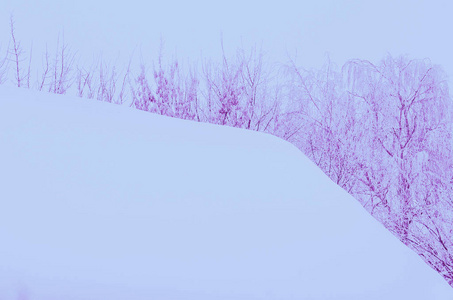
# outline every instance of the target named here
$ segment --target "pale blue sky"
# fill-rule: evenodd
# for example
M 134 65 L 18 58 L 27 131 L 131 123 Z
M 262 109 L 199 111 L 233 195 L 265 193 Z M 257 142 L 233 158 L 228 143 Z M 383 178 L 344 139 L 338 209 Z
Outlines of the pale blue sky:
M 262 45 L 272 60 L 285 61 L 288 53 L 294 55 L 297 48 L 298 62 L 307 67 L 320 66 L 328 52 L 333 61 L 340 64 L 351 58 L 364 58 L 376 62 L 388 52 L 394 55 L 405 54 L 418 58 L 430 57 L 434 63 L 443 65 L 449 74 L 453 74 L 453 42 L 449 32 L 453 26 L 453 1 L 333 1 L 329 0 L 313 1 L 290 1 L 284 0 L 268 2 L 260 1 L 203 1 L 199 0 L 185 1 L 105 1 L 83 0 L 74 1 L 50 0 L 1 0 L 2 6 L 0 13 L 0 44 L 5 48 L 9 38 L 9 17 L 12 12 L 16 21 L 17 35 L 21 40 L 24 47 L 28 49 L 33 39 L 34 53 L 42 53 L 46 42 L 54 48 L 58 32 L 64 31 L 66 41 L 83 57 L 90 57 L 101 52 L 108 59 L 120 56 L 120 60 L 126 60 L 134 49 L 141 49 L 144 58 L 155 57 L 161 36 L 163 37 L 167 54 L 177 53 L 180 58 L 199 59 L 201 51 L 205 57 L 217 57 L 220 53 L 220 38 L 222 33 L 227 53 L 231 53 L 242 43 L 246 46 L 254 43 Z

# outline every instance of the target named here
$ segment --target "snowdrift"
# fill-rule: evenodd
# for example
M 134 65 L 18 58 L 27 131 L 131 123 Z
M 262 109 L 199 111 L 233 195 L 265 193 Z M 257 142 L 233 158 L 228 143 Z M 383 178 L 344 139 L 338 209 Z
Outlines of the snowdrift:
M 0 299 L 54 300 L 59 299 L 159 300 L 190 299 L 345 299 L 453 299 L 453 291 L 441 277 L 369 215 L 359 203 L 332 182 L 296 148 L 286 142 L 265 134 L 168 118 L 119 106 L 88 100 L 0 87 Z

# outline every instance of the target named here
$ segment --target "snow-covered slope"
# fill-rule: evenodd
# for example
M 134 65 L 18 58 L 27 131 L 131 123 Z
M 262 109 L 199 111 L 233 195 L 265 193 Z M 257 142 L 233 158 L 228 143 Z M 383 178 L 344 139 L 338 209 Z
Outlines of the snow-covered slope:
M 453 291 L 442 278 L 363 210 L 359 203 L 332 182 L 295 147 L 272 136 L 236 129 L 173 119 L 101 102 L 0 87 L 0 299 L 61 300 L 107 299 L 111 300 L 180 299 L 358 299 L 453 299 Z

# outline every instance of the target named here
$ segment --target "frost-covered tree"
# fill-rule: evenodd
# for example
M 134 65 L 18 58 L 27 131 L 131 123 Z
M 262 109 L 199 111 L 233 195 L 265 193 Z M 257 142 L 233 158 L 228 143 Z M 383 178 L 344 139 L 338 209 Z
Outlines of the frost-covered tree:
M 388 56 L 377 65 L 361 60 L 351 60 L 339 71 L 330 61 L 320 70 L 306 70 L 296 66 L 293 61 L 288 68 L 288 100 L 292 105 L 290 111 L 278 117 L 288 120 L 281 125 L 294 129 L 280 136 L 295 144 L 321 168 L 330 178 L 353 195 L 379 220 L 405 243 L 416 251 L 451 283 L 453 279 L 452 240 L 453 217 L 452 186 L 452 104 L 444 72 L 428 60 L 410 60 L 405 57 L 395 58 Z
M 359 101 L 358 109 L 363 112 L 368 122 L 362 122 L 362 130 L 367 133 L 362 141 L 364 147 L 368 144 L 369 148 L 362 147 L 363 166 L 357 175 L 362 178 L 361 182 L 368 186 L 379 200 L 380 209 L 372 211 L 400 237 L 403 242 L 415 249 L 434 267 L 443 269 L 444 276 L 453 281 L 453 245 L 451 239 L 451 230 L 453 222 L 451 215 L 452 210 L 445 207 L 452 200 L 447 191 L 451 189 L 449 170 L 451 166 L 452 105 L 445 74 L 438 66 L 434 66 L 429 60 L 410 60 L 405 57 L 395 58 L 388 56 L 377 65 L 367 61 L 350 61 L 349 66 L 349 94 Z

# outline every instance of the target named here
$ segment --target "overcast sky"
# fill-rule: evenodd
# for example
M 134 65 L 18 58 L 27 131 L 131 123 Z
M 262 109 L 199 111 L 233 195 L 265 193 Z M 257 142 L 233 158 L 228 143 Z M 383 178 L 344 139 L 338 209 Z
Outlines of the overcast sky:
M 450 33 L 453 26 L 453 1 L 390 1 L 386 0 L 374 1 L 319 0 L 303 1 L 218 1 L 140 1 L 136 0 L 112 1 L 81 0 L 75 1 L 50 0 L 0 0 L 0 43 L 4 51 L 9 39 L 9 18 L 12 13 L 16 22 L 16 34 L 27 51 L 33 41 L 34 54 L 41 54 L 47 41 L 49 47 L 55 47 L 57 34 L 64 31 L 65 39 L 81 57 L 91 57 L 100 53 L 108 59 L 118 58 L 124 62 L 134 50 L 145 58 L 155 57 L 162 36 L 167 56 L 176 53 L 180 59 L 200 59 L 201 52 L 206 57 L 218 57 L 221 52 L 220 42 L 222 34 L 227 54 L 231 54 L 241 43 L 246 47 L 252 44 L 262 45 L 270 60 L 283 62 L 287 60 L 287 55 L 298 53 L 298 63 L 306 67 L 317 67 L 322 63 L 328 53 L 333 61 L 339 64 L 350 58 L 362 58 L 376 62 L 388 52 L 394 55 L 407 54 L 415 58 L 431 58 L 434 63 L 442 65 L 449 74 L 453 74 L 453 38 Z

